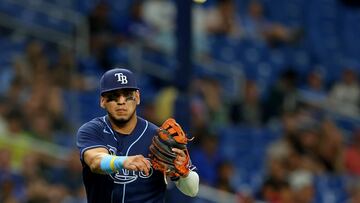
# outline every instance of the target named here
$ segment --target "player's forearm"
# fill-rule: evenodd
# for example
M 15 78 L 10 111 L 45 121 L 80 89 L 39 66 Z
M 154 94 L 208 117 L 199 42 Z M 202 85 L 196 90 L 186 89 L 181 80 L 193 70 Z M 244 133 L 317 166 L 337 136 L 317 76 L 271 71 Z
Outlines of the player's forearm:
M 104 153 L 98 153 L 90 158 L 88 162 L 88 166 L 89 166 L 92 172 L 97 173 L 103 174 L 110 173 L 114 172 L 120 169 L 125 158 L 126 157 L 115 156 Z
M 199 177 L 197 173 L 191 170 L 187 177 L 182 177 L 178 180 L 175 183 L 177 187 L 180 191 L 186 195 L 193 197 L 197 195 L 199 188 Z
M 102 157 L 100 163 L 100 169 L 102 173 L 105 173 L 110 174 L 119 170 L 123 167 L 123 164 L 125 160 L 127 157 L 125 156 L 118 156 L 110 155 L 106 155 Z
M 148 175 L 150 170 L 151 165 L 149 161 L 142 155 L 126 156 L 119 156 L 111 155 L 103 151 L 101 151 L 94 149 L 96 150 L 90 151 L 90 150 L 85 152 L 84 157 L 85 162 L 90 168 L 93 173 L 108 174 L 114 173 L 124 168 L 130 170 L 138 171 L 142 171 Z
M 96 154 L 88 154 L 85 156 L 84 156 L 86 164 L 88 165 L 90 169 L 93 173 L 104 173 L 106 172 L 102 172 L 101 167 L 100 169 L 100 164 L 103 157 L 109 154 L 103 153 L 98 153 Z

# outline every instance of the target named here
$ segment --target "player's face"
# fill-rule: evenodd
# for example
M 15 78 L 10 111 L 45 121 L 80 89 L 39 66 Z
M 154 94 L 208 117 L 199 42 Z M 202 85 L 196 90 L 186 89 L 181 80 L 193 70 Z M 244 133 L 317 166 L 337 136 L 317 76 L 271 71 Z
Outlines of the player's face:
M 124 124 L 128 122 L 129 120 L 135 116 L 136 107 L 140 102 L 140 97 L 139 92 L 138 90 L 128 89 L 120 89 L 122 90 L 117 90 L 109 92 L 103 94 L 101 98 L 101 106 L 106 109 L 108 113 L 111 120 L 117 124 Z

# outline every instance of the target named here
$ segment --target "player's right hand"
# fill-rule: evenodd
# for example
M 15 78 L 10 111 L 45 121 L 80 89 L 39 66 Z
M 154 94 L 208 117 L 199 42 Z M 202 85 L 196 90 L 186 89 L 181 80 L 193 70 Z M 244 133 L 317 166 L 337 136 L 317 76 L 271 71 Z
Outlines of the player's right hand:
M 130 170 L 138 171 L 142 171 L 143 172 L 147 175 L 149 175 L 150 168 L 151 166 L 150 161 L 146 159 L 143 155 L 136 155 L 134 156 L 128 156 L 123 163 L 123 168 Z

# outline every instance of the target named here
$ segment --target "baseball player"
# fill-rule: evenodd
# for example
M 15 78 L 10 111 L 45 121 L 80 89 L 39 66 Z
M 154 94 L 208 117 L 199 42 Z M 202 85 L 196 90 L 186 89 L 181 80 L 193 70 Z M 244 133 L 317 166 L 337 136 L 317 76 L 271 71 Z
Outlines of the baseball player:
M 148 157 L 150 153 L 149 146 L 155 133 L 157 132 L 158 127 L 152 123 L 136 115 L 136 109 L 140 102 L 140 93 L 133 73 L 127 69 L 115 68 L 104 73 L 100 81 L 100 89 L 101 93 L 100 102 L 100 106 L 107 111 L 107 115 L 95 118 L 80 127 L 77 134 L 77 145 L 80 151 L 80 159 L 83 166 L 83 181 L 86 189 L 87 199 L 89 203 L 126 202 L 164 202 L 166 187 L 166 174 L 153 169 Z M 190 172 L 184 176 L 179 177 L 173 180 L 180 191 L 189 196 L 194 196 L 198 193 L 199 179 L 198 174 L 190 168 Z M 186 161 L 186 156 L 183 150 L 174 148 L 173 150 L 177 155 L 176 163 L 180 164 Z

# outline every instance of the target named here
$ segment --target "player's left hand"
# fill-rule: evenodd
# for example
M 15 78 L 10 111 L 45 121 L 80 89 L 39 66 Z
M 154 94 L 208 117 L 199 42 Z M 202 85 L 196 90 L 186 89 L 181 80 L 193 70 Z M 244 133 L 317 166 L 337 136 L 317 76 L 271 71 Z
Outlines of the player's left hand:
M 173 149 L 171 150 L 177 154 L 176 158 L 174 162 L 175 165 L 180 165 L 178 166 L 185 165 L 188 160 L 187 161 L 187 156 L 184 151 L 185 150 L 183 150 L 176 148 L 172 148 Z M 184 177 L 186 177 L 185 175 Z
M 173 119 L 169 117 L 159 128 L 153 138 L 150 147 L 149 145 L 151 163 L 153 168 L 165 174 L 171 178 L 182 177 L 186 177 L 190 172 L 190 160 L 189 153 L 186 146 L 188 142 L 192 140 L 192 139 L 187 138 L 185 133 L 182 129 L 180 125 Z

